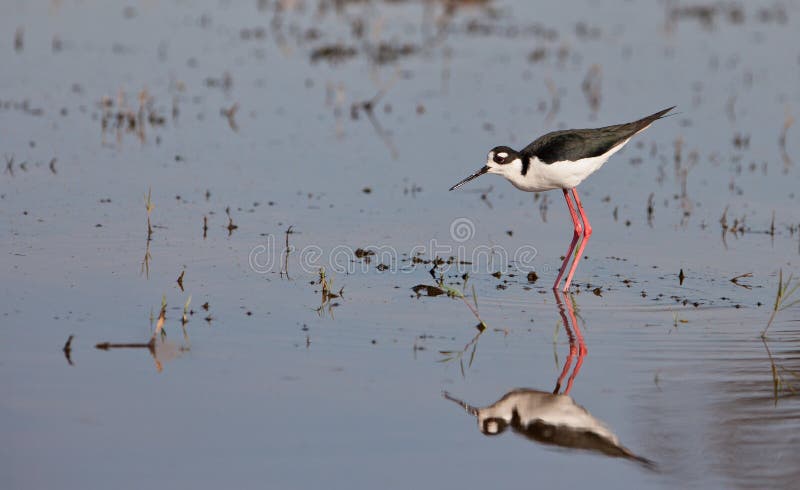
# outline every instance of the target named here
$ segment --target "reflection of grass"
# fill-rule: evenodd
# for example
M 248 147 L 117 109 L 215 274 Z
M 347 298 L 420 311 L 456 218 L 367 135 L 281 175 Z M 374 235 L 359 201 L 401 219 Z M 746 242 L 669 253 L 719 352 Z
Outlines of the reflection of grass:
M 149 188 L 147 193 L 144 197 L 144 202 L 146 207 L 147 229 L 146 250 L 145 255 L 140 268 L 140 274 L 145 274 L 146 278 L 149 279 L 149 273 L 151 256 L 150 251 L 150 244 L 152 237 L 153 230 L 152 229 L 150 216 L 154 207 L 151 198 L 151 189 Z
M 191 302 L 192 297 L 190 294 L 187 300 L 184 305 L 181 323 L 185 326 L 188 322 L 189 307 Z
M 464 357 L 469 350 L 469 353 L 466 368 L 471 368 L 475 358 L 478 340 L 488 327 L 481 318 L 478 311 L 478 301 L 476 291 L 473 284 L 471 288 L 472 298 L 472 304 L 467 298 L 464 292 L 468 283 L 469 277 L 466 273 L 463 277 L 462 291 L 457 288 L 445 285 L 442 278 L 438 283 L 438 287 L 451 298 L 460 298 L 470 310 L 479 322 L 475 327 L 478 331 L 475 335 L 460 351 L 440 350 L 439 353 L 444 357 L 438 362 L 447 362 L 458 360 L 462 376 L 465 376 L 465 370 Z M 508 330 L 498 329 L 494 331 L 503 331 L 507 334 Z
M 146 349 L 154 360 L 157 372 L 161 372 L 163 368 L 163 361 L 170 360 L 191 349 L 191 343 L 187 327 L 190 319 L 195 313 L 190 308 L 192 296 L 188 296 L 183 306 L 180 322 L 183 338 L 183 344 L 179 345 L 167 340 L 166 321 L 166 316 L 168 305 L 166 295 L 162 295 L 160 307 L 157 316 L 151 307 L 149 317 L 151 333 L 147 342 L 101 342 L 94 345 L 96 349 L 106 351 L 134 349 Z M 72 364 L 70 356 L 72 336 L 71 335 L 63 350 L 68 362 Z M 202 307 L 208 312 L 209 305 L 207 301 Z M 211 322 L 210 314 L 205 321 Z
M 418 296 L 425 294 L 431 297 L 435 296 L 446 295 L 450 298 L 461 299 L 479 322 L 475 327 L 478 331 L 472 339 L 460 350 L 440 350 L 439 352 L 443 357 L 437 361 L 443 363 L 458 360 L 462 376 L 465 376 L 465 356 L 469 353 L 466 363 L 466 368 L 471 368 L 476 355 L 477 343 L 481 335 L 487 330 L 488 326 L 481 318 L 478 309 L 478 300 L 475 287 L 471 285 L 471 302 L 467 297 L 466 291 L 469 280 L 469 274 L 462 275 L 463 282 L 460 288 L 445 284 L 443 273 L 436 281 L 436 286 L 420 284 L 411 288 Z M 430 272 L 436 278 L 435 268 Z M 508 330 L 496 329 L 494 331 L 503 331 L 507 334 Z
M 335 302 L 332 303 L 331 300 L 343 297 L 343 291 L 344 287 L 340 288 L 337 293 L 333 291 L 333 278 L 328 278 L 324 268 L 319 268 L 319 278 L 317 282 L 321 287 L 321 304 L 316 310 L 319 315 L 322 315 L 326 308 L 332 319 L 333 317 L 333 308 L 339 305 Z
M 790 370 L 776 363 L 769 348 L 766 338 L 762 336 L 762 341 L 769 358 L 771 366 L 771 372 L 773 380 L 773 397 L 775 405 L 777 405 L 779 396 L 783 391 L 787 391 L 792 395 L 797 394 L 797 391 L 792 383 L 786 380 L 786 374 L 796 380 L 800 380 L 800 374 L 796 371 Z
M 190 309 L 189 309 L 192 297 L 190 294 L 185 303 L 183 308 L 183 312 L 181 320 L 181 324 L 185 345 L 185 346 L 180 349 L 187 351 L 191 349 L 191 344 L 186 328 L 188 321 L 188 317 L 191 313 Z
M 789 378 L 794 378 L 794 380 L 800 380 L 800 373 L 786 368 L 776 363 L 768 344 L 766 333 L 772 324 L 778 312 L 800 303 L 800 299 L 790 300 L 800 287 L 800 281 L 794 280 L 792 273 L 784 282 L 782 271 L 780 269 L 778 288 L 771 315 L 765 328 L 761 333 L 761 339 L 769 358 L 773 383 L 773 394 L 774 402 L 777 406 L 779 395 L 784 392 L 788 392 L 792 395 L 797 394 L 797 391 Z
M 486 331 L 486 327 L 482 322 L 475 327 L 478 329 L 478 333 L 459 351 L 440 350 L 439 353 L 444 356 L 439 362 L 449 362 L 458 359 L 462 376 L 463 378 L 465 375 L 464 356 L 469 349 L 470 352 L 467 365 L 467 368 L 471 368 L 475 357 L 477 346 L 477 342 L 482 334 Z
M 676 310 L 674 313 L 673 311 L 673 327 L 676 331 L 678 328 L 679 324 L 684 324 L 688 323 L 688 320 L 681 318 L 679 318 L 679 314 Z
M 166 296 L 162 296 L 162 300 L 160 312 L 158 318 L 155 329 L 152 336 L 152 339 L 155 339 L 157 335 L 161 334 L 162 340 L 166 336 L 166 332 L 163 328 L 165 322 L 166 316 L 166 309 L 167 307 Z
M 154 206 L 151 199 L 151 190 L 152 189 L 148 188 L 148 193 L 144 196 L 144 200 L 146 208 L 147 222 L 147 236 L 149 242 L 152 235 L 152 230 L 150 218 Z

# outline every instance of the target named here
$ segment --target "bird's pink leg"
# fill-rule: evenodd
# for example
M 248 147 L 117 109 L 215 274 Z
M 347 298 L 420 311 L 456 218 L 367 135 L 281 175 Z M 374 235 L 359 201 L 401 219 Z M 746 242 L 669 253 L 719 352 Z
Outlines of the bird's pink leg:
M 587 217 L 586 217 L 583 206 L 578 195 L 577 190 L 573 188 L 572 190 L 572 194 L 574 198 L 583 223 L 583 237 L 574 261 L 567 277 L 563 291 L 567 292 L 571 283 L 574 274 L 583 254 L 585 248 L 592 233 L 592 229 Z M 579 227 L 576 223 L 576 234 L 579 233 Z M 565 197 L 567 192 L 566 190 L 565 190 Z
M 567 270 L 567 266 L 571 258 L 577 242 L 582 232 L 582 228 L 579 217 L 574 208 L 569 196 L 569 192 L 567 189 L 563 189 L 564 196 L 574 225 L 574 233 L 573 238 L 554 284 L 552 289 L 557 290 L 562 277 Z M 568 286 L 568 282 L 565 290 Z

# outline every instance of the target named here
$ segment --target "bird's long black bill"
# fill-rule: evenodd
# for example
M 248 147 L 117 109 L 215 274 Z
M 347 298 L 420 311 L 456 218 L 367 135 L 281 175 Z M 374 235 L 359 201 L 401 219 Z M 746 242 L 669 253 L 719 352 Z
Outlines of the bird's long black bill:
M 450 188 L 449 190 L 451 191 L 460 187 L 472 180 L 488 172 L 489 168 L 487 165 L 480 169 L 480 170 L 469 176 Z

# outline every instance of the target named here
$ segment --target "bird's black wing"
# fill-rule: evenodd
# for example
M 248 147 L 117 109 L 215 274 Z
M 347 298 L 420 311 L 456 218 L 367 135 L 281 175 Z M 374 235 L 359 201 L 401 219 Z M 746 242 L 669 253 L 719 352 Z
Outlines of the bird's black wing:
M 555 131 L 542 136 L 523 149 L 520 153 L 524 155 L 537 158 L 544 163 L 549 164 L 559 161 L 575 161 L 586 158 L 596 157 L 604 154 L 645 128 L 674 108 L 674 106 L 633 122 L 593 129 L 579 129 Z

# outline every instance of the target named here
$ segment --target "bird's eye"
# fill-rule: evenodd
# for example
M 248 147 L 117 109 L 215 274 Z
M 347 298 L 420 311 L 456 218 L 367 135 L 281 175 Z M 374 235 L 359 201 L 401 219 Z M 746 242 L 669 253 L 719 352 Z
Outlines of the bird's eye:
M 505 157 L 500 155 L 501 154 L 496 154 L 495 156 L 494 154 L 493 160 L 495 163 L 502 164 L 505 162 Z

